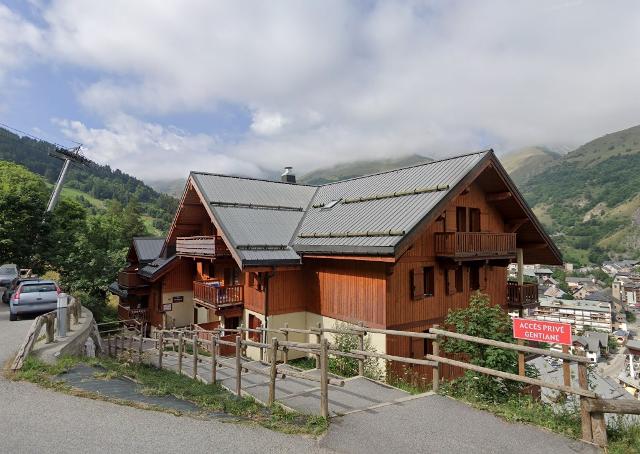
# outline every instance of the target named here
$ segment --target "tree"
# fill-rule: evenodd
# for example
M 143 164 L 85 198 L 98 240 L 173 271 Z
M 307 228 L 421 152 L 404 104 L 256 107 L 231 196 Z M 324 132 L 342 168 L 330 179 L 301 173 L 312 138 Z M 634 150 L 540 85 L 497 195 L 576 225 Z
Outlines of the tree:
M 43 179 L 33 174 L 21 166 L 0 160 L 0 221 L 0 262 L 12 262 L 24 267 L 31 266 L 31 260 L 35 245 L 40 233 L 41 224 L 46 206 L 48 195 L 47 187 Z
M 462 334 L 505 342 L 514 343 L 512 335 L 512 322 L 509 316 L 501 307 L 491 304 L 488 296 L 476 291 L 471 297 L 467 308 L 450 311 L 445 319 L 445 326 L 449 329 Z M 472 364 L 496 370 L 518 374 L 517 357 L 516 352 L 476 343 L 447 338 L 443 343 L 444 352 L 451 353 L 464 354 Z M 465 388 L 483 399 L 496 401 L 504 399 L 510 394 L 518 391 L 523 387 L 522 383 L 505 380 L 495 377 L 468 371 L 463 378 L 458 380 L 456 384 L 460 387 Z M 536 367 L 527 366 L 527 376 L 538 376 Z

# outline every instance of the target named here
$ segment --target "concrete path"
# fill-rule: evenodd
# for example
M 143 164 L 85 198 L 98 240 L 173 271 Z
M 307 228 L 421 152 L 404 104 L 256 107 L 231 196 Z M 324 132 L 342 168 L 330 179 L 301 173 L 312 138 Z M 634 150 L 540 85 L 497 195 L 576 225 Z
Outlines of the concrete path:
M 356 377 L 344 380 L 344 387 L 329 385 L 329 411 L 332 417 L 366 409 L 383 404 L 413 398 L 409 393 L 390 386 L 361 377 Z M 276 382 L 276 400 L 282 404 L 301 413 L 320 415 L 320 383 L 311 379 L 319 377 L 319 370 L 303 370 L 288 366 L 280 365 L 278 370 L 291 370 L 309 377 L 310 379 L 294 377 L 278 378 Z M 250 371 L 241 375 L 241 387 L 243 392 L 264 403 L 268 401 L 269 366 L 257 361 L 251 361 L 243 359 L 242 362 Z M 217 380 L 228 389 L 235 392 L 236 382 L 235 358 L 223 357 L 219 361 L 223 364 L 216 369 Z M 203 357 L 197 368 L 198 375 L 203 382 L 211 383 L 211 358 Z M 178 371 L 178 360 L 177 353 L 168 351 L 163 359 L 163 367 L 170 370 Z M 182 364 L 182 373 L 192 377 L 193 357 L 185 354 Z M 157 366 L 158 354 L 156 349 L 147 349 L 145 353 L 146 360 Z M 251 369 L 264 371 L 264 373 L 252 372 Z

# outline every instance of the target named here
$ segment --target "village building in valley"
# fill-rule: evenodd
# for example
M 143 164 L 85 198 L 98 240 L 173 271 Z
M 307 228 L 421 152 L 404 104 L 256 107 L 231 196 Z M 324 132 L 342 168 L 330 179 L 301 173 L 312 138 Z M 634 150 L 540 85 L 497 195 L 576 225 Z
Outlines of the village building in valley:
M 167 239 L 134 239 L 127 266 L 110 289 L 120 297 L 120 319 L 140 318 L 146 321 L 150 329 L 192 326 L 204 329 L 245 327 L 296 328 L 334 327 L 337 323 L 362 323 L 368 327 L 422 332 L 443 321 L 449 310 L 467 306 L 472 293 L 479 290 L 488 295 L 493 303 L 520 313 L 538 303 L 538 284 L 523 282 L 521 270 L 516 281 L 507 281 L 509 263 L 534 264 L 562 265 L 561 256 L 492 151 L 490 150 L 318 186 L 296 184 L 290 168 L 279 182 L 197 172 L 191 172 Z M 379 353 L 422 358 L 429 346 L 424 340 L 372 333 L 372 344 Z M 257 356 L 249 347 L 247 354 Z

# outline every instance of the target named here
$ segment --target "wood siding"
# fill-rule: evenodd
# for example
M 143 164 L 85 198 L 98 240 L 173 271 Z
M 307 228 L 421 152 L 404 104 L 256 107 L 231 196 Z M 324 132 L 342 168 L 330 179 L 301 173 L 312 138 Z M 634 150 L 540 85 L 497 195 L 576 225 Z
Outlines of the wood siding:
M 165 293 L 169 292 L 188 291 L 192 290 L 195 270 L 195 265 L 191 260 L 179 259 L 179 263 L 162 278 L 162 288 Z
M 269 300 L 268 311 L 268 315 L 278 315 L 288 313 L 304 311 L 311 296 L 303 272 L 299 270 L 294 271 L 276 271 L 274 275 L 269 279 L 268 288 L 268 296 Z
M 349 322 L 357 322 L 362 321 L 366 324 L 373 327 L 385 327 L 386 263 L 339 260 L 314 260 L 305 262 L 305 280 L 303 290 L 309 294 L 307 310 L 325 316 Z
M 442 216 L 428 227 L 417 239 L 410 249 L 394 264 L 389 266 L 389 273 L 387 277 L 386 306 L 386 328 L 418 332 L 424 332 L 435 324 L 442 325 L 449 310 L 467 307 L 470 296 L 475 291 L 471 287 L 471 267 L 478 267 L 479 290 L 489 295 L 492 303 L 501 305 L 506 309 L 507 296 L 506 291 L 507 268 L 503 263 L 479 261 L 458 263 L 436 257 L 434 236 L 435 232 L 456 231 L 456 207 L 476 208 L 480 210 L 480 231 L 485 232 L 504 232 L 504 224 L 501 217 L 492 205 L 486 202 L 484 193 L 477 185 L 472 185 L 465 194 L 457 197 L 446 209 Z M 387 335 L 387 353 L 393 355 L 418 357 L 423 354 L 424 346 L 421 341 Z M 421 275 L 423 267 L 434 266 L 435 278 L 435 291 L 433 296 L 414 297 L 410 280 L 410 274 Z M 426 369 L 417 366 L 410 370 L 398 363 L 391 363 L 390 367 L 392 372 L 399 375 L 410 374 L 428 374 Z M 460 375 L 463 371 L 450 367 L 443 367 L 443 377 L 452 378 Z M 462 271 L 462 291 L 457 291 L 455 283 L 455 269 L 460 266 Z

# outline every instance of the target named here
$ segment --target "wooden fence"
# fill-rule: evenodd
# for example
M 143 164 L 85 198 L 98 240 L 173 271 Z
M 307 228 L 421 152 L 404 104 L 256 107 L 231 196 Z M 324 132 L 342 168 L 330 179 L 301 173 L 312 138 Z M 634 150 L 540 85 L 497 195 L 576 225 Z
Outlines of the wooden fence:
M 348 330 L 317 327 L 310 329 L 287 328 L 273 329 L 240 327 L 233 329 L 218 328 L 207 332 L 210 336 L 202 337 L 203 331 L 175 330 L 158 330 L 156 339 L 148 339 L 154 342 L 158 351 L 158 363 L 161 368 L 166 345 L 178 352 L 178 371 L 182 373 L 186 345 L 190 345 L 192 352 L 192 377 L 198 380 L 198 362 L 205 360 L 197 355 L 201 349 L 208 352 L 211 366 L 211 383 L 217 383 L 217 367 L 233 367 L 236 371 L 236 394 L 241 395 L 242 373 L 251 372 L 269 376 L 269 406 L 275 401 L 275 378 L 295 377 L 320 382 L 321 389 L 320 410 L 322 417 L 328 417 L 328 386 L 344 386 L 344 381 L 328 377 L 328 356 L 342 356 L 358 360 L 358 374 L 364 376 L 364 363 L 367 358 L 372 358 L 431 367 L 433 391 L 437 392 L 442 379 L 441 370 L 442 365 L 448 365 L 500 378 L 537 386 L 579 396 L 582 425 L 582 439 L 604 447 L 608 444 L 604 413 L 640 414 L 640 401 L 602 399 L 588 387 L 587 367 L 591 360 L 583 356 L 466 335 L 440 329 L 437 325 L 425 333 L 369 328 L 360 324 L 351 326 Z M 515 351 L 518 355 L 519 373 L 515 374 L 492 369 L 441 356 L 441 342 L 445 337 Z M 427 339 L 432 342 L 432 353 L 420 358 L 410 358 L 365 351 L 364 337 L 369 333 L 376 333 L 422 339 Z M 564 382 L 560 384 L 526 376 L 524 369 L 524 354 L 535 354 L 563 360 Z M 316 358 L 316 366 L 320 371 L 320 378 L 281 368 L 278 363 L 287 364 L 289 351 L 304 352 Z M 331 346 L 324 334 L 349 333 L 358 337 L 358 348 L 347 351 L 337 350 Z M 271 365 L 267 371 L 242 362 L 242 355 L 248 346 L 260 349 L 261 362 Z M 293 342 L 288 340 L 291 333 L 304 334 L 315 338 L 316 342 Z M 578 365 L 577 385 L 573 383 L 569 367 L 572 362 Z M 221 356 L 235 357 L 235 366 L 221 362 Z M 260 342 L 248 339 L 250 333 L 260 334 Z M 120 350 L 126 350 L 125 338 L 119 338 Z M 281 341 L 275 336 L 268 343 L 265 338 L 271 334 L 286 338 Z M 142 356 L 140 339 L 139 358 Z M 118 349 L 118 340 L 116 340 L 116 353 Z

